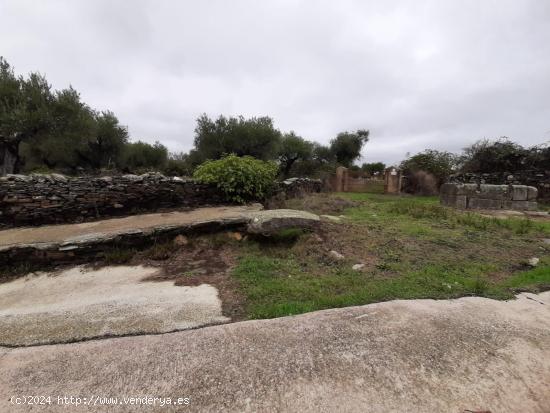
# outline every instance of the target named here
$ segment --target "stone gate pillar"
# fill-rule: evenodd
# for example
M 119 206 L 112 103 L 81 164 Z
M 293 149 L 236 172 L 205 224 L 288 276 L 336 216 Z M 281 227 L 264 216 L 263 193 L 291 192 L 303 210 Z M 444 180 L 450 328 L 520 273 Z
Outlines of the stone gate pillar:
M 340 166 L 336 168 L 335 186 L 335 192 L 346 192 L 348 189 L 348 169 L 342 166 Z
M 402 177 L 401 171 L 396 169 L 392 167 L 385 170 L 384 183 L 384 193 L 391 194 L 400 194 L 401 191 Z

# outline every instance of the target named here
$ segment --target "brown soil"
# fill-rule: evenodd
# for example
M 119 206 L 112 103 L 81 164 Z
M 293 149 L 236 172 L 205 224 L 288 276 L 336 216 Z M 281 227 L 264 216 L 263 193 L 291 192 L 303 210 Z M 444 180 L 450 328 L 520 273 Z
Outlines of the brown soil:
M 238 282 L 231 274 L 231 270 L 235 266 L 237 253 L 232 240 L 224 232 L 212 237 L 205 236 L 192 239 L 189 245 L 177 246 L 172 243 L 157 245 L 137 253 L 127 263 L 131 265 L 144 265 L 163 269 L 158 274 L 143 279 L 143 281 L 150 282 L 172 280 L 176 286 L 196 286 L 202 284 L 208 284 L 217 288 L 222 305 L 223 315 L 230 317 L 234 322 L 245 319 L 243 299 L 239 293 Z M 214 242 L 221 237 L 227 238 L 219 243 Z M 159 248 L 163 253 L 158 253 Z M 104 265 L 108 263 L 100 263 Z

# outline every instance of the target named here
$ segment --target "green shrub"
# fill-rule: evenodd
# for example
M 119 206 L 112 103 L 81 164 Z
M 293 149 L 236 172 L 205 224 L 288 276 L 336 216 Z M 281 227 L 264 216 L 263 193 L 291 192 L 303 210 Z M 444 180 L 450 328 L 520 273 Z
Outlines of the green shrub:
M 262 161 L 249 156 L 239 157 L 233 154 L 225 156 L 221 159 L 212 161 L 207 161 L 200 165 L 195 171 L 193 175 L 194 179 L 202 183 L 213 184 L 223 191 L 228 200 L 233 202 L 244 203 L 251 200 L 262 200 L 268 195 L 273 186 L 278 169 L 276 163 Z

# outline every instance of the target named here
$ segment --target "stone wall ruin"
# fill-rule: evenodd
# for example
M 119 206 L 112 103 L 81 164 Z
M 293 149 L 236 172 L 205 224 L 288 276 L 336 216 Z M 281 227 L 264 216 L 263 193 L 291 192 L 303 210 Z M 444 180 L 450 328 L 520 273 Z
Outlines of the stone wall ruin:
M 519 185 L 500 185 L 478 184 L 468 184 L 446 183 L 441 186 L 440 191 L 440 201 L 442 205 L 450 206 L 461 209 L 488 209 L 527 210 L 531 211 L 537 209 L 537 188 L 531 186 Z

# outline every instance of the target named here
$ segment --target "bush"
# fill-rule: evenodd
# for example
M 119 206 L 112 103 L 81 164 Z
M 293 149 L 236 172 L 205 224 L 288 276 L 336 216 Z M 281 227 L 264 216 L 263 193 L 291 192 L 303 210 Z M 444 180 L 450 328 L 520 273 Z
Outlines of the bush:
M 464 149 L 464 154 L 461 159 L 462 166 L 461 168 L 462 172 L 484 173 L 499 172 L 505 172 L 512 173 L 521 170 L 528 169 L 531 163 L 530 156 L 530 151 L 518 144 L 513 142 L 505 137 L 503 137 L 498 140 L 492 141 L 485 139 L 479 141 Z M 534 150 L 535 154 L 539 151 Z
M 431 184 L 426 186 L 427 183 L 425 174 L 429 174 L 433 177 L 436 190 L 445 182 L 455 169 L 457 160 L 455 155 L 448 152 L 444 152 L 435 150 L 426 150 L 403 161 L 400 166 L 406 176 L 413 178 L 411 183 L 413 187 L 408 191 L 413 192 L 417 189 L 414 188 L 415 184 L 419 186 L 421 191 L 429 192 Z M 424 174 L 415 178 L 414 174 L 423 170 Z
M 244 203 L 251 200 L 262 200 L 268 195 L 273 186 L 278 169 L 276 163 L 262 161 L 249 156 L 239 157 L 233 154 L 225 156 L 221 159 L 212 161 L 207 161 L 200 165 L 195 171 L 193 175 L 194 179 L 202 183 L 215 184 L 219 189 L 223 191 L 229 201 L 240 203 Z

